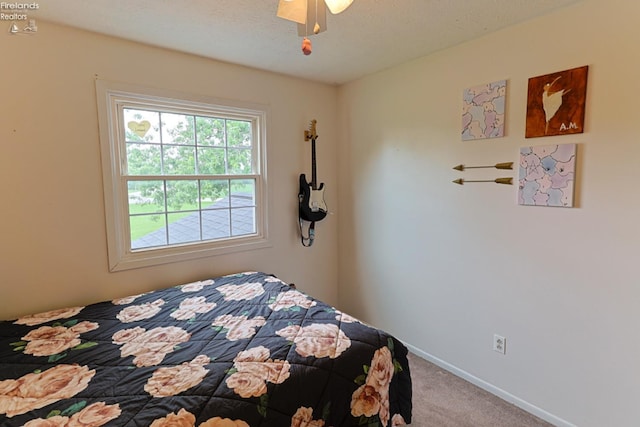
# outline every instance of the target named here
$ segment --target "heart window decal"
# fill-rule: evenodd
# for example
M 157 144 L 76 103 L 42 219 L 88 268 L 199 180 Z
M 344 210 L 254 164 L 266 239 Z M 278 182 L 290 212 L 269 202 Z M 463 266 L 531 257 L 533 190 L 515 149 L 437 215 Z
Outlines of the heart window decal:
M 150 128 L 151 126 L 150 122 L 146 120 L 138 122 L 136 121 L 132 121 L 128 122 L 127 127 L 134 133 L 141 138 L 143 138 L 146 134 Z

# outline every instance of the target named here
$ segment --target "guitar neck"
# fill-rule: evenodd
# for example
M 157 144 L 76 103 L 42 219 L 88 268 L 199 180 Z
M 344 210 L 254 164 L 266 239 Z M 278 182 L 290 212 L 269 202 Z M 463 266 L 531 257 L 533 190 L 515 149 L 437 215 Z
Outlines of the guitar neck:
M 315 119 L 311 121 L 309 130 L 305 130 L 304 134 L 305 138 L 305 142 L 311 140 L 312 146 L 312 173 L 311 190 L 317 190 L 316 167 L 316 152 L 315 150 L 316 140 L 318 136 L 316 133 L 316 121 Z
M 312 174 L 311 187 L 313 190 L 317 190 L 316 168 L 316 152 L 315 148 L 316 138 L 311 138 L 312 144 Z

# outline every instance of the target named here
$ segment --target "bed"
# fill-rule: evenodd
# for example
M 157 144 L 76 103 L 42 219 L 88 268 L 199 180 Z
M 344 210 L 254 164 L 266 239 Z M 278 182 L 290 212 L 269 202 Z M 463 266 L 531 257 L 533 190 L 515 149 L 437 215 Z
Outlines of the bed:
M 394 337 L 299 291 L 272 275 L 258 272 L 243 272 L 80 307 L 72 307 L 0 322 L 0 426 L 132 426 L 277 427 L 400 426 L 411 422 L 411 381 L 406 347 Z

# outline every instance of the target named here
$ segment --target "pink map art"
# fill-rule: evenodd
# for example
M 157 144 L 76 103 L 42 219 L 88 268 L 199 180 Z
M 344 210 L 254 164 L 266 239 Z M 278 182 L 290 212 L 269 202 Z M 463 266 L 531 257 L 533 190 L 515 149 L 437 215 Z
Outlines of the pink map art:
M 462 140 L 471 140 L 504 137 L 506 90 L 506 80 L 502 80 L 469 88 L 463 91 L 462 122 Z
M 574 199 L 574 188 L 576 144 L 555 145 L 524 147 L 520 149 L 520 161 L 519 180 L 518 203 L 522 205 L 573 207 Z

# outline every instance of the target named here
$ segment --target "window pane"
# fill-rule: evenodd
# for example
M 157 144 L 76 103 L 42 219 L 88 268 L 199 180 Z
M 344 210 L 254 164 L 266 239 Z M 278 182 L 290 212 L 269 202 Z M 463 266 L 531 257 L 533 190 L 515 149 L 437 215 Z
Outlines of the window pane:
M 164 198 L 163 181 L 128 181 L 128 192 L 129 212 L 130 214 L 153 213 L 164 212 Z
M 251 149 L 228 149 L 228 174 L 249 174 L 252 172 Z
M 166 233 L 166 224 L 164 215 L 138 215 L 130 217 L 131 241 L 131 248 L 136 249 L 152 247 L 163 246 L 167 244 Z
M 188 213 L 180 213 L 168 214 L 168 226 L 169 244 L 177 244 L 189 242 L 199 241 L 201 236 L 200 231 L 200 216 L 199 212 L 192 212 Z
M 255 208 L 237 208 L 235 209 L 231 209 L 231 213 L 232 235 L 236 236 L 256 233 L 255 222 Z
M 195 145 L 195 138 L 194 117 L 189 115 L 176 114 L 170 113 L 161 113 L 162 127 L 162 144 L 186 144 Z
M 126 141 L 139 142 L 147 142 L 160 143 L 159 126 L 159 113 L 151 111 L 132 109 L 123 109 L 124 127 Z
M 249 147 L 252 145 L 251 122 L 243 121 L 227 120 L 227 145 L 231 147 Z
M 164 174 L 171 175 L 192 175 L 196 173 L 195 164 L 195 146 L 163 146 L 163 168 Z
M 215 209 L 211 210 L 202 211 L 203 239 L 208 240 L 226 238 L 231 237 L 230 213 L 228 209 Z
M 225 148 L 198 147 L 198 173 L 203 174 L 221 175 L 225 174 Z
M 231 180 L 231 207 L 255 206 L 255 180 Z
M 159 145 L 132 143 L 127 143 L 126 147 L 127 153 L 127 165 L 128 175 L 156 175 L 161 174 L 161 149 Z
M 200 196 L 201 208 L 204 209 L 216 209 L 229 207 L 229 180 L 201 180 Z
M 204 145 L 225 146 L 225 121 L 222 119 L 207 117 L 196 117 L 196 122 L 197 144 L 200 145 Z
M 167 206 L 169 211 L 190 211 L 199 209 L 198 201 L 199 199 L 199 195 L 198 180 L 176 180 L 174 181 L 166 181 L 166 190 Z

